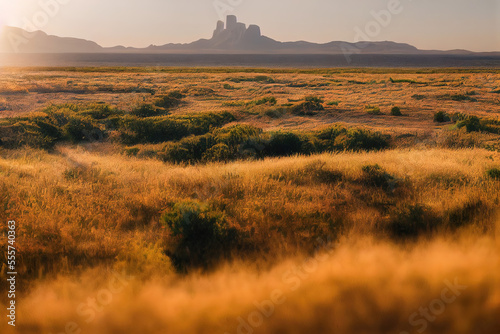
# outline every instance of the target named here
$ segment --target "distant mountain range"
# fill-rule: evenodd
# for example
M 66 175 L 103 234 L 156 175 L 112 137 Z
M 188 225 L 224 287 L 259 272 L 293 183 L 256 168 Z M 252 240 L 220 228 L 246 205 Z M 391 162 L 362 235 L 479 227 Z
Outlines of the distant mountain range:
M 13 27 L 5 27 L 0 34 L 0 53 L 149 53 L 218 54 L 218 53 L 255 54 L 387 54 L 474 54 L 473 52 L 462 50 L 441 51 L 429 50 L 420 50 L 408 44 L 385 41 L 381 42 L 363 42 L 353 43 L 338 41 L 334 41 L 322 44 L 303 41 L 291 42 L 281 42 L 262 35 L 259 26 L 253 25 L 247 26 L 243 23 L 238 22 L 236 16 L 228 15 L 226 22 L 218 21 L 216 28 L 211 39 L 201 39 L 191 43 L 183 44 L 167 44 L 159 46 L 151 45 L 145 48 L 137 48 L 120 46 L 112 47 L 103 47 L 94 42 L 82 39 L 62 37 L 48 35 L 42 31 L 28 32 L 22 29 Z

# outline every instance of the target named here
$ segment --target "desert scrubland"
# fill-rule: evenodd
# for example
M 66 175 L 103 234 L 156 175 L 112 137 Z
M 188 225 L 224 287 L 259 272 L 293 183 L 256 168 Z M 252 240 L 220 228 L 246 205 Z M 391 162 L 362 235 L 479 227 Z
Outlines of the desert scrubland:
M 17 221 L 17 327 L 0 324 L 1 333 L 465 333 L 498 333 L 500 329 L 500 208 L 500 77 L 497 70 L 465 69 L 380 69 L 310 70 L 222 68 L 25 68 L 0 71 L 0 221 Z M 8 226 L 2 223 L 0 231 L 7 236 Z M 6 296 L 0 297 L 2 309 L 6 308 Z M 7 243 L 1 243 L 2 255 L 7 252 Z M 8 279 L 1 276 L 2 292 Z

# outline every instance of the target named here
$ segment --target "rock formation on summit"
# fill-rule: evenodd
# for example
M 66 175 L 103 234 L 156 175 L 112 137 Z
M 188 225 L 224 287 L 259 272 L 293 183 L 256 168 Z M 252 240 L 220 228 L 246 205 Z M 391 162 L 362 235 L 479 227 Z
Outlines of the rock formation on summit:
M 270 46 L 270 44 L 278 44 L 280 43 L 261 35 L 260 27 L 256 25 L 251 25 L 247 28 L 245 24 L 237 21 L 236 15 L 227 15 L 225 26 L 222 21 L 218 21 L 213 36 L 210 40 L 202 40 L 198 41 L 213 49 L 245 50 L 255 50 L 264 49 Z

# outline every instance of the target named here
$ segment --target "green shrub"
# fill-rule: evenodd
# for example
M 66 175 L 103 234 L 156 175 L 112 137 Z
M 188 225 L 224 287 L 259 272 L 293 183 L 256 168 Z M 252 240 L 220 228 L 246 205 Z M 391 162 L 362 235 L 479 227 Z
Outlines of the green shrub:
M 465 127 L 467 132 L 476 132 L 481 131 L 481 126 L 480 119 L 476 116 L 470 116 L 465 119 L 461 121 L 457 122 L 457 128 L 460 128 Z
M 168 143 L 165 147 L 162 156 L 163 160 L 166 161 L 176 163 L 193 163 L 202 160 L 207 150 L 216 144 L 212 134 L 208 134 L 200 136 L 191 136 L 183 139 L 175 143 Z
M 325 101 L 320 97 L 314 96 L 307 96 L 306 98 L 305 96 L 305 101 L 308 102 L 314 103 L 317 104 L 321 104 Z
M 457 207 L 450 209 L 445 213 L 445 217 L 446 227 L 453 230 L 469 225 L 474 222 L 475 219 L 481 216 L 489 215 L 491 209 L 483 200 L 479 199 L 471 199 Z
M 153 118 L 136 118 L 130 117 L 123 119 L 120 126 L 119 133 L 122 142 L 127 145 L 134 145 L 140 143 L 158 143 L 173 140 L 178 140 L 189 135 L 190 133 L 188 123 L 177 119 L 163 118 L 159 119 L 155 117 Z
M 110 115 L 119 113 L 106 105 L 94 104 L 87 106 L 81 106 L 73 104 L 65 104 L 61 105 L 52 105 L 44 109 L 45 116 L 38 115 L 34 116 L 11 118 L 7 119 L 0 123 L 0 139 L 5 147 L 14 148 L 25 145 L 36 148 L 51 149 L 58 141 L 68 140 L 74 143 L 85 141 L 100 141 L 106 138 L 107 133 L 104 123 Z
M 83 141 L 99 141 L 104 139 L 104 133 L 101 129 L 98 124 L 94 123 L 91 118 L 71 118 L 67 124 L 63 128 L 64 133 L 66 138 L 70 140 L 71 142 L 76 143 Z
M 486 172 L 489 177 L 495 180 L 500 180 L 500 168 L 492 168 L 488 170 Z
M 402 114 L 400 108 L 396 106 L 395 106 L 391 108 L 391 115 L 394 116 L 402 116 Z
M 211 268 L 222 260 L 230 258 L 231 252 L 240 244 L 240 235 L 237 229 L 229 225 L 222 211 L 211 208 L 208 204 L 195 201 L 186 201 L 174 204 L 167 210 L 163 214 L 161 219 L 171 234 L 171 240 L 167 246 L 167 254 L 171 259 L 177 270 L 184 272 L 191 268 L 201 268 L 206 270 Z
M 341 101 L 331 101 L 326 104 L 329 106 L 338 106 L 340 102 Z
M 267 145 L 265 149 L 266 155 L 271 156 L 288 156 L 294 154 L 300 153 L 302 148 L 302 141 L 300 137 L 296 134 L 289 132 L 283 132 L 279 131 L 281 132 L 276 132 L 271 135 L 271 138 Z
M 54 142 L 62 139 L 63 137 L 62 129 L 57 126 L 52 124 L 45 120 L 39 119 L 34 119 L 34 124 L 38 127 L 38 131 L 40 135 L 54 141 Z
M 290 83 L 289 82 L 288 87 L 299 88 L 308 87 L 309 84 L 307 83 L 302 82 L 298 82 L 296 83 Z
M 477 99 L 470 96 L 476 94 L 471 94 L 465 93 L 467 94 L 448 94 L 440 95 L 436 98 L 443 100 L 463 101 L 477 102 Z
M 154 105 L 158 107 L 164 108 L 166 109 L 176 107 L 181 104 L 181 100 L 185 97 L 181 92 L 177 91 L 173 91 L 165 95 L 160 96 L 154 101 Z
M 390 79 L 389 79 L 391 83 L 405 83 L 416 84 L 417 82 L 413 80 L 407 79 L 398 79 L 394 80 L 391 76 Z
M 362 180 L 365 185 L 370 186 L 382 188 L 386 191 L 394 191 L 396 185 L 394 177 L 389 174 L 383 169 L 379 165 L 367 165 L 362 167 L 363 175 Z
M 222 103 L 223 106 L 234 107 L 239 107 L 246 106 L 247 104 L 247 102 L 243 101 L 227 101 Z
M 447 113 L 446 113 L 443 111 L 439 111 L 434 114 L 434 122 L 442 123 L 444 122 L 448 122 L 451 120 Z
M 370 114 L 371 115 L 381 115 L 382 113 L 379 107 L 378 106 L 366 105 L 365 108 L 366 113 Z
M 335 149 L 334 148 L 332 145 L 337 137 L 341 134 L 347 133 L 347 129 L 341 126 L 337 125 L 334 125 L 319 131 L 317 132 L 316 133 L 316 137 L 320 140 L 324 142 L 324 146 L 326 146 L 327 147 L 322 147 L 322 149 L 331 150 Z
M 454 113 L 451 115 L 451 119 L 453 122 L 457 122 L 465 120 L 469 117 L 469 115 L 462 113 L 456 112 L 458 113 Z
M 277 102 L 276 98 L 271 96 L 272 97 L 265 97 L 256 101 L 255 102 L 256 105 L 268 104 L 272 105 L 276 105 L 277 103 Z
M 305 98 L 305 102 L 303 102 L 293 107 L 292 108 L 292 113 L 298 115 L 302 116 L 307 115 L 314 115 L 319 111 L 325 110 L 324 109 L 323 104 L 324 100 L 320 98 L 315 96 L 309 96 Z
M 412 95 L 411 99 L 412 98 L 416 100 L 422 100 L 426 98 L 426 96 L 424 95 L 414 94 L 416 95 Z
M 424 234 L 430 234 L 435 230 L 439 222 L 431 210 L 425 206 L 418 204 L 414 205 L 407 205 L 401 208 L 397 208 L 392 214 L 387 226 L 390 236 L 397 240 L 414 239 Z
M 132 147 L 134 148 L 126 148 L 124 149 L 124 153 L 128 156 L 137 156 L 140 151 L 140 149 L 136 147 Z
M 216 129 L 205 135 L 201 136 L 193 136 L 185 138 L 175 143 L 169 143 L 166 147 L 163 156 L 164 160 L 177 163 L 182 162 L 195 162 L 203 160 L 208 161 L 228 161 L 240 157 L 247 157 L 249 152 L 244 151 L 250 149 L 249 145 L 250 139 L 258 137 L 263 130 L 247 125 L 238 124 L 230 127 L 220 129 Z
M 124 144 L 133 145 L 140 143 L 157 143 L 175 140 L 179 140 L 190 135 L 202 135 L 209 132 L 213 129 L 235 120 L 234 116 L 226 111 L 222 113 L 203 113 L 194 115 L 172 116 L 168 116 L 148 118 L 126 117 L 122 119 L 120 126 L 119 133 L 121 139 Z
M 489 119 L 481 119 L 480 121 L 481 131 L 482 131 L 495 134 L 500 134 L 500 122 L 499 120 Z
M 275 109 L 270 109 L 265 111 L 264 114 L 265 115 L 271 118 L 282 118 L 285 113 L 287 111 L 281 108 L 277 108 Z M 292 104 L 288 105 L 291 106 L 291 105 Z
M 350 150 L 354 151 L 365 150 L 378 150 L 386 148 L 389 146 L 388 137 L 378 132 L 371 132 L 367 130 L 361 129 L 352 128 L 347 130 L 336 138 L 335 137 L 334 146 L 339 150 Z
M 124 114 L 122 113 L 116 109 L 113 108 L 107 104 L 101 104 L 103 103 L 99 104 L 91 104 L 91 105 L 87 107 L 83 107 L 83 110 L 79 113 L 85 116 L 89 116 L 93 119 L 98 120 L 103 120 L 113 116 L 120 115 Z
M 48 149 L 52 149 L 56 142 L 61 139 L 62 136 L 61 129 L 51 126 L 51 124 L 41 121 L 35 122 L 30 121 L 25 118 L 12 118 L 10 119 L 6 119 L 0 122 L 0 145 L 4 147 L 13 149 L 22 146 L 27 146 L 35 148 Z
M 194 154 L 187 148 L 181 144 L 177 143 L 167 143 L 164 150 L 163 154 L 160 155 L 164 162 L 178 163 L 188 163 L 195 160 Z
M 150 104 L 141 104 L 140 106 L 134 107 L 130 113 L 131 115 L 139 117 L 148 117 L 159 116 L 160 114 L 157 110 L 154 105 Z
M 223 143 L 219 143 L 206 150 L 206 151 L 203 155 L 203 160 L 207 161 L 222 162 L 226 162 L 230 160 L 234 157 L 232 149 L 227 145 Z
M 239 145 L 250 138 L 257 136 L 262 133 L 262 130 L 250 125 L 240 124 L 235 125 L 224 128 L 214 130 L 213 134 L 217 143 L 221 143 L 225 144 L 230 147 L 235 147 Z
M 265 155 L 265 149 L 269 141 L 261 136 L 256 136 L 249 138 L 239 145 L 238 150 L 238 157 L 243 158 L 263 158 Z
M 356 151 L 361 150 L 378 150 L 386 148 L 390 145 L 388 141 L 389 136 L 383 134 L 362 129 L 352 128 L 348 129 L 338 125 L 334 125 L 315 133 L 314 136 L 317 140 L 316 146 L 318 152 L 348 150 Z

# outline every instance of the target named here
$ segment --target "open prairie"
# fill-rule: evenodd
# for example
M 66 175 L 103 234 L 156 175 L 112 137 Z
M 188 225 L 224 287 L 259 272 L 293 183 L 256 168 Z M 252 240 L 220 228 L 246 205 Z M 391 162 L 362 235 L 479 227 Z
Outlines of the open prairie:
M 0 221 L 16 220 L 18 322 L 15 327 L 0 322 L 1 333 L 483 333 L 500 333 L 500 72 L 493 69 L 323 69 L 155 68 L 21 68 L 0 70 Z M 1 289 L 8 292 L 6 264 L 2 266 Z M 10 227 L 2 222 L 0 230 L 6 237 Z M 1 308 L 7 309 L 7 295 L 1 295 Z M 7 254 L 8 243 L 1 243 L 1 254 Z

